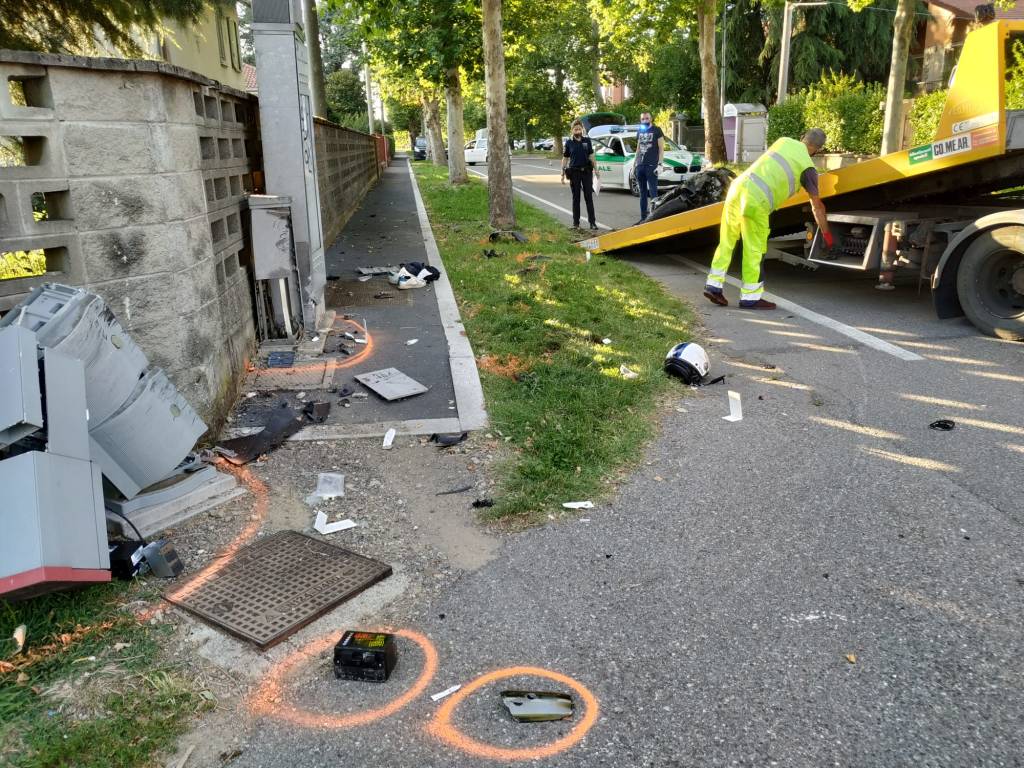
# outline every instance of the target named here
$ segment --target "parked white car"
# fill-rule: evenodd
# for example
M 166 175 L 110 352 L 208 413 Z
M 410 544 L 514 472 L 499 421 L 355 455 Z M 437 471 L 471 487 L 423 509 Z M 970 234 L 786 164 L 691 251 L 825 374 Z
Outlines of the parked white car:
M 474 165 L 478 163 L 482 163 L 486 164 L 488 160 L 487 146 L 488 140 L 484 138 L 472 140 L 466 143 L 464 153 L 465 161 L 467 165 Z
M 594 128 L 588 133 L 594 144 L 595 157 L 601 176 L 602 187 L 628 189 L 636 196 L 640 195 L 634 173 L 635 155 L 638 126 L 603 125 Z M 676 144 L 666 137 L 663 170 L 658 179 L 659 189 L 675 185 L 703 169 L 705 162 L 701 154 L 691 152 L 684 147 Z

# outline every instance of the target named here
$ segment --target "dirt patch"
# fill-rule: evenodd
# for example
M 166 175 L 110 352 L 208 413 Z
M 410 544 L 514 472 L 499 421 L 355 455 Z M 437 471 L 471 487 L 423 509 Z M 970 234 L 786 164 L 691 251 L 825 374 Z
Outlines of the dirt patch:
M 484 355 L 477 358 L 477 364 L 480 369 L 492 374 L 514 379 L 532 368 L 532 361 L 515 355 L 510 355 L 502 357 L 488 355 Z

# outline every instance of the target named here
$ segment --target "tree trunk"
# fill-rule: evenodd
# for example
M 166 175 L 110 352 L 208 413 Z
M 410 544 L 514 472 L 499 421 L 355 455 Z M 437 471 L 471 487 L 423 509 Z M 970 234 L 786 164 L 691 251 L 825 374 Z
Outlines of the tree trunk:
M 483 48 L 485 67 L 486 97 L 488 129 L 488 182 L 490 225 L 495 230 L 513 230 L 516 225 L 512 184 L 510 155 L 508 145 L 505 62 L 502 33 L 502 0 L 483 0 Z
M 458 67 L 453 67 L 446 70 L 445 81 L 445 94 L 447 109 L 448 143 L 449 149 L 448 163 L 450 184 L 463 184 L 468 182 L 464 153 L 465 138 L 463 122 L 463 98 L 460 72 Z
M 304 22 L 306 37 L 306 45 L 309 58 L 311 103 L 314 115 L 327 118 L 328 113 L 325 95 L 325 87 L 320 43 L 319 24 L 316 0 L 303 0 Z
M 443 142 L 443 136 L 440 123 L 439 104 L 436 95 L 423 95 L 423 108 L 426 124 L 428 140 L 431 156 L 431 160 L 434 165 L 442 166 L 447 164 Z
M 599 111 L 604 107 L 604 102 L 601 85 L 600 66 L 600 31 L 598 21 L 592 20 L 592 58 L 591 65 L 592 87 L 594 95 L 595 105 L 595 109 Z
M 703 0 L 697 8 L 697 15 L 699 31 L 699 51 L 701 66 L 701 90 L 705 116 L 705 154 L 712 163 L 723 163 L 727 160 L 719 98 L 715 37 L 716 3 L 712 0 Z
M 903 118 L 902 106 L 911 33 L 914 19 L 913 11 L 914 7 L 913 0 L 899 0 L 894 21 L 894 33 L 891 60 L 886 99 L 881 150 L 882 155 L 900 151 L 902 146 Z
M 564 129 L 563 120 L 561 111 L 555 125 L 556 131 L 554 138 L 554 145 L 553 150 L 557 156 L 561 156 L 563 151 L 563 137 Z M 555 84 L 558 92 L 562 97 L 564 103 L 564 72 L 561 68 L 557 68 L 555 72 Z

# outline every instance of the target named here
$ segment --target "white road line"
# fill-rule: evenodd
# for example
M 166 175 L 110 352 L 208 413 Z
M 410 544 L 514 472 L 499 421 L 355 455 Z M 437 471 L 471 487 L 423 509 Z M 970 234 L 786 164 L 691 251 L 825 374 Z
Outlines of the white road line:
M 531 193 L 527 192 L 519 187 L 513 186 L 514 191 L 526 197 L 530 198 L 572 217 L 572 211 L 563 207 L 559 206 Z M 471 173 L 485 179 L 487 178 L 487 175 L 471 169 L 466 169 Z M 596 223 L 600 229 L 612 230 L 613 228 L 599 221 Z
M 774 294 L 765 292 L 764 298 L 774 302 L 781 308 L 814 323 L 825 327 L 865 345 L 907 361 L 922 361 L 923 357 L 915 353 L 841 322 L 821 314 Z M 706 272 L 707 268 L 684 257 L 675 256 L 674 259 L 691 267 L 700 272 Z M 726 276 L 726 282 L 738 288 L 742 286 L 741 281 L 731 276 Z
M 560 173 L 560 166 L 542 166 L 526 163 L 513 163 L 517 167 L 526 167 L 537 168 L 543 170 Z

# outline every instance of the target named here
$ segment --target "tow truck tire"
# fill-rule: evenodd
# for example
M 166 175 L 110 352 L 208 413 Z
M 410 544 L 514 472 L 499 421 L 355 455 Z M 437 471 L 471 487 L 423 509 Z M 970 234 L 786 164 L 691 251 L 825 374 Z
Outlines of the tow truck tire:
M 962 307 L 968 319 L 983 332 L 989 335 L 1009 340 L 1024 341 L 1024 226 L 1015 225 L 996 228 L 979 234 L 966 249 L 957 272 L 957 292 Z

